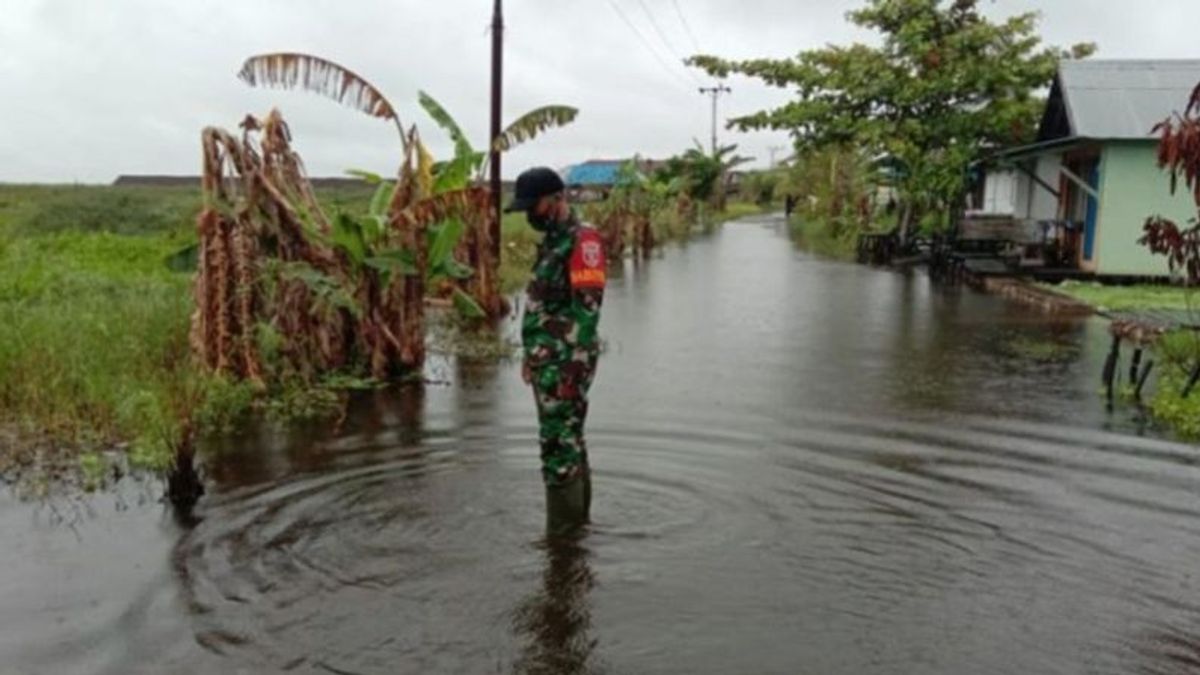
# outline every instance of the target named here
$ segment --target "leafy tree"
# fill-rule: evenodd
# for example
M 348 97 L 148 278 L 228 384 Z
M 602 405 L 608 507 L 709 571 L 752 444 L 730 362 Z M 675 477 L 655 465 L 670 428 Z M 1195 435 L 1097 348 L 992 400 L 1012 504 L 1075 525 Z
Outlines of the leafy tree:
M 731 61 L 708 55 L 694 56 L 689 62 L 720 78 L 735 73 L 759 79 L 772 86 L 795 89 L 798 98 L 778 108 L 730 120 L 731 128 L 790 130 L 799 153 L 826 147 L 856 147 L 875 155 L 891 155 L 905 168 L 897 178 L 904 209 L 901 228 L 905 232 L 922 210 L 956 208 L 964 192 L 968 165 L 988 149 L 1032 140 L 1043 104 L 1036 95 L 1052 81 L 1059 59 L 1084 58 L 1094 52 L 1093 44 L 1079 44 L 1067 50 L 1044 46 L 1036 32 L 1038 14 L 1024 13 L 995 23 L 982 15 L 975 0 L 867 0 L 866 6 L 847 15 L 852 24 L 880 32 L 880 46 L 857 44 L 804 51 L 792 58 Z

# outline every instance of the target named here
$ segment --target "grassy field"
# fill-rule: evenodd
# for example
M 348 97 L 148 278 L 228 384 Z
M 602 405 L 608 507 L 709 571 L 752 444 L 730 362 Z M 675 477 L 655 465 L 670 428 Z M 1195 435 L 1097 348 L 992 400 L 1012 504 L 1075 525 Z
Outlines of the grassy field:
M 1058 285 L 1045 285 L 1048 289 L 1074 297 L 1099 309 L 1116 310 L 1147 309 L 1189 309 L 1195 307 L 1200 309 L 1200 297 L 1196 296 L 1195 290 L 1174 286 L 1148 285 L 1112 286 L 1088 282 L 1073 282 L 1069 281 Z
M 0 409 L 9 443 L 0 457 L 0 476 L 32 463 L 54 465 L 57 450 L 87 453 L 128 441 L 136 462 L 160 467 L 170 456 L 156 438 L 166 431 L 160 424 L 186 368 L 188 317 L 191 310 L 188 274 L 172 272 L 163 260 L 192 241 L 191 223 L 197 199 L 193 192 L 81 187 L 0 187 Z

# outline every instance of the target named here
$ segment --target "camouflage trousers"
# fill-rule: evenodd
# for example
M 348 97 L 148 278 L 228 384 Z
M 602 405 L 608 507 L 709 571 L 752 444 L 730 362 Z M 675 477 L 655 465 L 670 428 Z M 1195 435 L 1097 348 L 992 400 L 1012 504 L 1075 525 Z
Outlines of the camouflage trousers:
M 571 359 L 564 363 L 547 364 L 532 370 L 532 381 L 539 422 L 539 434 L 543 479 L 547 485 L 558 485 L 568 482 L 587 469 L 588 465 L 584 428 L 588 407 L 588 391 L 594 378 L 598 357 L 593 350 L 576 350 Z

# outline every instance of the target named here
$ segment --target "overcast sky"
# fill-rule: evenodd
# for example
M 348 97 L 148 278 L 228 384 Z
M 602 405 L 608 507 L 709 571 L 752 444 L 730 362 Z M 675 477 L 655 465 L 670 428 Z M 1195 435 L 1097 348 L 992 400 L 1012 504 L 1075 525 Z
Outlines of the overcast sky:
M 208 124 L 234 128 L 244 114 L 281 107 L 312 175 L 338 175 L 351 166 L 393 173 L 399 145 L 393 127 L 309 93 L 250 89 L 234 76 L 246 56 L 267 51 L 306 51 L 335 60 L 371 79 L 397 106 L 405 123 L 417 123 L 435 155 L 449 152 L 449 143 L 416 105 L 417 90 L 426 89 L 454 115 L 479 146 L 487 130 L 490 0 L 0 0 L 0 182 L 108 182 L 121 173 L 197 174 L 199 170 L 199 131 Z M 781 57 L 824 44 L 873 39 L 846 24 L 844 12 L 861 4 L 858 0 L 511 0 L 507 2 L 505 121 L 548 102 L 574 105 L 582 111 L 576 121 L 508 154 L 505 175 L 539 163 L 560 167 L 590 158 L 672 155 L 710 137 L 710 106 L 696 88 L 707 83 L 701 74 L 680 65 L 680 58 L 698 51 L 731 57 Z M 1095 40 L 1100 48 L 1097 58 L 1200 58 L 1194 30 L 1200 23 L 1200 0 L 996 0 L 983 3 L 994 17 L 1035 9 L 1043 13 L 1042 34 L 1051 45 Z M 733 77 L 731 95 L 720 100 L 723 119 L 784 102 L 788 93 Z M 722 137 L 765 166 L 772 146 L 788 144 L 785 133 L 739 134 L 722 130 Z

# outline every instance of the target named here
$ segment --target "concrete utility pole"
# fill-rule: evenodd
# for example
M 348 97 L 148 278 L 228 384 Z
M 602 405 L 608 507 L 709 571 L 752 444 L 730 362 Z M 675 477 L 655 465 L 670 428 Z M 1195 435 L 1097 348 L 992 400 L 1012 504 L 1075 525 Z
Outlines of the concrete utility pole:
M 770 159 L 769 168 L 772 169 L 776 168 L 777 165 L 775 159 L 777 153 L 788 149 L 787 146 L 771 146 L 767 149 L 770 155 Z
M 719 96 L 723 93 L 731 93 L 731 89 L 727 86 L 718 84 L 712 87 L 703 87 L 699 88 L 700 93 L 704 95 L 710 95 L 712 99 L 712 152 L 715 157 L 717 151 L 717 109 Z
M 502 0 L 494 0 L 494 10 L 492 24 L 492 62 L 490 140 L 490 184 L 493 202 L 494 218 L 489 234 L 495 259 L 499 263 L 501 252 L 502 186 L 500 152 L 495 149 L 494 144 L 501 134 L 502 96 L 502 65 L 503 53 L 502 48 L 504 27 L 502 7 Z

